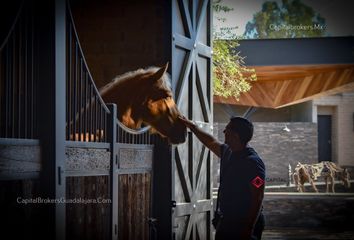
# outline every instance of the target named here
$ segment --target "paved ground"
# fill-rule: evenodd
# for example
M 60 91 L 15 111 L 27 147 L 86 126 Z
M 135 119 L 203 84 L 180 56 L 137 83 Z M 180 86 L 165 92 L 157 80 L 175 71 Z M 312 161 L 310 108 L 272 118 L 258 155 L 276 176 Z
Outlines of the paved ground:
M 349 240 L 353 239 L 354 240 L 354 226 L 352 231 L 345 231 L 337 232 L 329 231 L 324 229 L 320 230 L 318 229 L 314 230 L 310 229 L 277 229 L 265 230 L 263 234 L 262 240 L 317 240 L 322 239 L 329 240 L 333 240 L 337 239 L 342 240 Z

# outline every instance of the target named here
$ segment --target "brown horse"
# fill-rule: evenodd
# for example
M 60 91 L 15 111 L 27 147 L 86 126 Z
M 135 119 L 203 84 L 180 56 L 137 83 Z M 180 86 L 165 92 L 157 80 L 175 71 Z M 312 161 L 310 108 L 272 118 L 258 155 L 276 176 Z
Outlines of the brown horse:
M 152 67 L 145 69 L 139 69 L 116 77 L 111 82 L 100 89 L 100 93 L 103 99 L 106 103 L 116 103 L 118 111 L 118 120 L 131 129 L 139 129 L 143 123 L 149 125 L 154 129 L 162 136 L 168 138 L 171 143 L 175 144 L 184 143 L 186 136 L 186 127 L 182 124 L 178 118 L 181 115 L 174 101 L 170 85 L 170 79 L 167 73 L 168 63 L 162 68 Z

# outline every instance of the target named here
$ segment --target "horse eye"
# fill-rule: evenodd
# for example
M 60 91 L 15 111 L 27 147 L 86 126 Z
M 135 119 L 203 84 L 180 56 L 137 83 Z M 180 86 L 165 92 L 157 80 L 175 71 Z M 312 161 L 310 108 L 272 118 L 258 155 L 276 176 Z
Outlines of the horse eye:
M 172 98 L 172 94 L 168 92 L 165 92 L 161 95 L 164 95 L 161 97 L 166 98 Z

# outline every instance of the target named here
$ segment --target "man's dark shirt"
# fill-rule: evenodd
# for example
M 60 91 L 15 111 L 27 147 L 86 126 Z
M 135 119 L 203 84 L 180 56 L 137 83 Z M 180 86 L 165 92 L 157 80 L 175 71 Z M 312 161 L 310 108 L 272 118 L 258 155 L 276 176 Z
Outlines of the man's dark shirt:
M 249 224 L 249 215 L 251 211 L 252 193 L 250 188 L 257 188 L 251 183 L 257 176 L 264 181 L 265 177 L 265 167 L 263 162 L 253 148 L 247 147 L 243 150 L 239 152 L 233 152 L 228 145 L 223 144 L 221 148 L 221 170 L 220 175 L 219 204 L 219 209 L 224 218 L 231 218 L 232 222 Z

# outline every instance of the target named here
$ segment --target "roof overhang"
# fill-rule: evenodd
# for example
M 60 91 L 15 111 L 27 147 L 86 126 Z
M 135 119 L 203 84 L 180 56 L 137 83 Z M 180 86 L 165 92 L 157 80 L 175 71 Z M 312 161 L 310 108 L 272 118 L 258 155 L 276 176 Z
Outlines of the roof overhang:
M 233 97 L 225 98 L 214 95 L 214 102 L 219 103 L 270 108 L 279 108 L 303 102 L 327 95 L 331 95 L 354 90 L 354 64 L 318 64 L 314 65 L 307 65 L 265 66 L 249 66 L 255 69 L 257 76 L 257 81 L 252 83 L 252 87 L 249 92 L 240 94 L 239 101 Z

